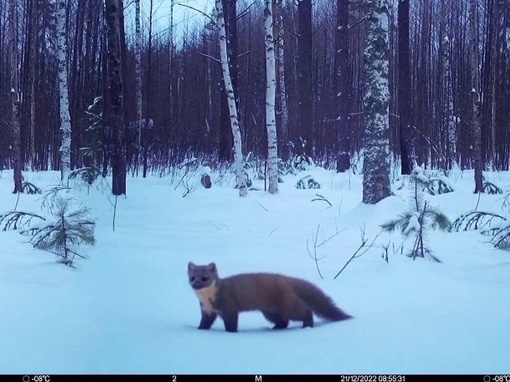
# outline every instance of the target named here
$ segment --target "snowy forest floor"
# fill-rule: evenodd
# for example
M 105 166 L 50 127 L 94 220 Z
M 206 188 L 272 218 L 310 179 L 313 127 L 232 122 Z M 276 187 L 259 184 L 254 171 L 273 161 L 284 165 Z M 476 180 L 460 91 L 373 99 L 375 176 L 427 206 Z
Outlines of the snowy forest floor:
M 112 226 L 114 200 L 105 179 L 89 188 L 75 184 L 69 193 L 89 208 L 96 223 L 96 246 L 79 248 L 89 258 L 75 260 L 76 270 L 57 263 L 54 255 L 34 249 L 18 231 L 0 232 L 0 373 L 296 373 L 510 373 L 508 346 L 510 342 L 510 253 L 493 247 L 489 237 L 476 232 L 444 232 L 428 230 L 425 243 L 442 262 L 409 258 L 398 249 L 405 238 L 399 233 L 381 233 L 366 254 L 354 259 L 335 280 L 334 277 L 361 244 L 361 230 L 370 243 L 381 230 L 380 225 L 410 208 L 410 187 L 393 187 L 394 195 L 375 205 L 362 205 L 362 175 L 340 174 L 317 167 L 296 175 L 285 175 L 276 196 L 262 191 L 263 183 L 257 180 L 246 198 L 239 198 L 230 181 L 215 182 L 210 190 L 201 187 L 197 178 L 180 183 L 181 176 L 128 177 L 127 197 L 118 197 L 114 232 Z M 221 276 L 254 271 L 278 272 L 311 280 L 335 300 L 354 319 L 330 324 L 317 319 L 315 328 L 300 329 L 300 322 L 292 322 L 288 330 L 270 331 L 271 324 L 258 312 L 240 314 L 238 333 L 225 333 L 221 319 L 208 331 L 196 330 L 200 317 L 198 301 L 188 284 L 186 271 L 189 260 L 201 265 L 215 261 Z M 475 208 L 502 214 L 503 195 L 473 195 L 473 173 L 453 171 L 449 178 L 455 192 L 424 198 L 452 219 Z M 12 172 L 0 172 L 0 214 L 14 209 L 17 196 L 12 194 Z M 59 183 L 58 172 L 24 172 L 25 179 L 46 190 Z M 16 209 L 41 214 L 42 195 L 21 195 Z M 510 190 L 510 173 L 486 173 L 486 178 L 506 190 Z M 321 184 L 321 189 L 297 189 L 294 184 L 307 173 Z M 382 258 L 387 246 L 388 263 Z M 322 277 L 316 271 L 315 254 Z M 315 199 L 320 193 L 328 202 Z M 413 240 L 405 241 L 406 252 Z M 186 187 L 192 191 L 185 198 Z

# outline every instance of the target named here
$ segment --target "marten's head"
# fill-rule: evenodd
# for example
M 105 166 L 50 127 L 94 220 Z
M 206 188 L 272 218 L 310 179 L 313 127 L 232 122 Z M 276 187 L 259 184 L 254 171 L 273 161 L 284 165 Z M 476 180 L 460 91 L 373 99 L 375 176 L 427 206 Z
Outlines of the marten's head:
M 196 265 L 190 261 L 188 264 L 188 276 L 189 282 L 192 288 L 196 290 L 202 289 L 214 285 L 218 277 L 217 269 L 215 263 L 211 263 L 207 265 Z

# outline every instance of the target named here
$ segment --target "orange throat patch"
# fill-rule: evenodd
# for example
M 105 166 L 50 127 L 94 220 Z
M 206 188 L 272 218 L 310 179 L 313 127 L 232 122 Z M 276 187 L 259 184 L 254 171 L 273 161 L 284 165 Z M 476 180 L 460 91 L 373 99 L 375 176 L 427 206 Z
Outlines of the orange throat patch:
M 207 287 L 198 290 L 194 289 L 195 293 L 201 302 L 202 304 L 202 310 L 210 314 L 214 312 L 214 309 L 212 303 L 215 300 L 217 291 L 216 282 L 213 282 L 213 284 Z

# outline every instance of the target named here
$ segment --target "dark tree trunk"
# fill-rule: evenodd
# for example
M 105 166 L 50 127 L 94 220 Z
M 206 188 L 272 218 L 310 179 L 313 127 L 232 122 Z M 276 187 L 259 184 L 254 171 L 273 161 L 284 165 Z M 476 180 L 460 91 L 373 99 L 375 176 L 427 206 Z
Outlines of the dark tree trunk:
M 410 54 L 409 27 L 409 0 L 400 0 L 398 4 L 398 67 L 398 98 L 399 122 L 399 136 L 401 156 L 401 173 L 407 175 L 411 174 L 414 163 L 414 140 L 412 132 L 411 121 L 412 112 Z
M 105 29 L 104 34 L 101 40 L 101 75 L 103 95 L 102 110 L 102 116 L 103 130 L 102 139 L 103 143 L 102 160 L 102 176 L 107 178 L 110 161 L 112 154 L 111 127 L 109 124 L 111 120 L 111 96 L 108 87 L 108 65 L 107 42 L 107 34 Z M 104 14 L 104 18 L 106 18 L 106 14 Z
M 228 106 L 228 102 L 226 92 L 223 81 L 221 78 L 220 87 L 220 97 L 221 99 L 220 110 L 219 143 L 219 151 L 218 155 L 220 161 L 231 161 L 232 157 L 232 134 L 230 124 L 230 119 Z
M 470 27 L 471 65 L 472 89 L 472 132 L 474 139 L 474 173 L 475 187 L 474 192 L 477 193 L 483 192 L 483 171 L 484 163 L 482 151 L 481 117 L 481 104 L 479 92 L 480 87 L 479 66 L 479 57 L 478 22 L 478 17 L 477 0 L 471 0 L 470 5 Z
M 18 67 L 18 44 L 17 25 L 18 21 L 16 0 L 11 0 L 10 3 L 9 17 L 10 53 L 11 97 L 12 125 L 13 141 L 12 152 L 14 188 L 13 193 L 18 193 L 22 192 L 22 171 L 21 146 L 21 138 L 20 134 L 21 128 L 20 99 L 19 90 Z
M 227 41 L 227 50 L 229 57 L 229 65 L 238 114 L 239 122 L 241 121 L 241 117 L 239 105 L 238 70 L 238 49 L 237 26 L 237 0 L 222 0 L 225 18 Z M 232 161 L 232 133 L 230 123 L 230 118 L 227 97 L 223 81 L 221 81 L 221 103 L 219 155 L 219 160 Z
M 335 85 L 335 94 L 336 92 L 335 103 L 338 114 L 336 122 L 336 138 L 338 146 L 337 151 L 337 172 L 344 172 L 350 168 L 350 127 L 349 123 L 350 101 L 349 62 L 349 33 L 348 29 L 349 11 L 349 0 L 337 0 L 337 26 L 335 36 L 335 70 L 336 76 L 334 77 Z
M 108 124 L 111 129 L 112 142 L 113 146 L 111 161 L 112 165 L 112 194 L 117 195 L 126 194 L 126 162 L 125 139 L 124 110 L 123 84 L 122 81 L 122 62 L 121 45 L 120 16 L 123 11 L 118 0 L 105 0 L 108 53 L 107 66 L 108 88 L 110 95 L 110 104 L 108 105 L 111 109 L 110 119 Z
M 298 44 L 297 49 L 298 53 L 297 62 L 297 79 L 298 83 L 297 94 L 298 103 L 297 118 L 297 135 L 302 141 L 295 142 L 297 154 L 303 154 L 312 155 L 314 142 L 312 142 L 313 132 L 313 98 L 312 75 L 312 68 L 313 63 L 312 58 L 312 0 L 298 0 Z

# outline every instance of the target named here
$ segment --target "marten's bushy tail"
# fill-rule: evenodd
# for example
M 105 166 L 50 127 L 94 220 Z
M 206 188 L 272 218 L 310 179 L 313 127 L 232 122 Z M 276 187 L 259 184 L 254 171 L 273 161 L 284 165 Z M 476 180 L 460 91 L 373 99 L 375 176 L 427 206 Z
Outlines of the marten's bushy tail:
M 316 286 L 306 281 L 297 279 L 293 284 L 293 289 L 300 299 L 317 315 L 325 319 L 332 321 L 338 321 L 353 318 L 335 305 L 332 299 Z

